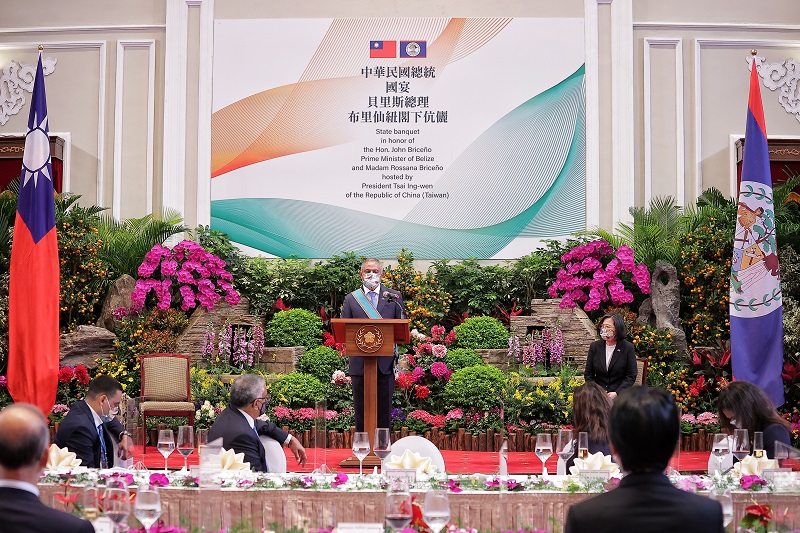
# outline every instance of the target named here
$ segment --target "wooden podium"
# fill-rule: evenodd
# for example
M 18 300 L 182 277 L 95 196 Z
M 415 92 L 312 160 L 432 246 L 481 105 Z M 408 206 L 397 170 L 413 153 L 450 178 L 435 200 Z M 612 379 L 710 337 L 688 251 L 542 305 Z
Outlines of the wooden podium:
M 331 319 L 331 324 L 336 343 L 344 343 L 347 357 L 359 356 L 364 358 L 364 430 L 369 436 L 371 447 L 374 446 L 375 431 L 377 424 L 377 357 L 394 356 L 395 344 L 406 344 L 410 342 L 409 319 L 384 319 L 350 318 L 348 319 Z M 372 451 L 363 461 L 364 466 L 379 466 L 382 462 Z M 357 467 L 359 463 L 357 457 L 350 457 L 339 464 L 344 467 Z

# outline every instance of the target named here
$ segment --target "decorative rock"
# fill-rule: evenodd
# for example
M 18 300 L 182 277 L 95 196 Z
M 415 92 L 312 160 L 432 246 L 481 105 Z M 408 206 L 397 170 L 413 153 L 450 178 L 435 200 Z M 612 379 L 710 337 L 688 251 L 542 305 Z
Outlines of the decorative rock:
M 651 296 L 640 306 L 639 315 L 637 321 L 641 324 L 649 325 L 661 329 L 668 329 L 673 335 L 672 345 L 678 350 L 680 356 L 688 353 L 685 333 L 680 326 L 679 310 L 680 306 L 680 287 L 676 267 L 666 262 L 658 261 L 651 277 Z
M 109 290 L 104 302 L 99 318 L 96 325 L 104 328 L 111 332 L 115 332 L 115 320 L 112 313 L 118 308 L 123 307 L 128 309 L 131 305 L 131 295 L 135 287 L 135 280 L 130 275 L 124 274 L 114 282 Z
M 82 364 L 88 367 L 96 367 L 95 360 L 99 358 L 107 358 L 114 350 L 114 342 L 116 335 L 105 328 L 85 325 L 81 325 L 72 333 L 60 335 L 60 365 L 73 365 Z

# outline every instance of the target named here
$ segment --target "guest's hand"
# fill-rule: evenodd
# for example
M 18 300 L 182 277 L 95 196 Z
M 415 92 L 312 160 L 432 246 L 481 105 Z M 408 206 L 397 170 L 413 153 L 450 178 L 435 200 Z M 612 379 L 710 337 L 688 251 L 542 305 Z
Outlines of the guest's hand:
M 133 441 L 129 435 L 125 434 L 120 441 L 118 447 L 118 455 L 121 459 L 126 460 L 133 456 L 132 451 Z
M 611 392 L 607 393 L 608 397 L 613 400 L 614 399 L 617 397 L 617 393 L 615 392 Z
M 292 437 L 288 445 L 288 447 L 293 453 L 300 466 L 304 466 L 307 459 L 306 452 L 304 448 L 298 439 L 293 436 Z

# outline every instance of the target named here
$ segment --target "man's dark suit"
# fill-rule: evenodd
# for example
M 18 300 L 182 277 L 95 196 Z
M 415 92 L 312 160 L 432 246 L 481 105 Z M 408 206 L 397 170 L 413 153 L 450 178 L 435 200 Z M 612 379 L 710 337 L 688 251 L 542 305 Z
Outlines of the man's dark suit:
M 258 471 L 267 472 L 267 466 L 264 448 L 259 439 L 249 424 L 243 413 L 234 407 L 228 405 L 216 418 L 209 432 L 208 438 L 209 442 L 222 437 L 223 441 L 222 446 L 227 450 L 233 449 L 237 453 L 244 453 L 244 461 L 249 462 L 251 467 Z M 286 441 L 289 434 L 272 423 L 255 419 L 254 423 L 259 435 L 267 435 L 282 444 Z
M 25 490 L 7 487 L 0 487 L 0 529 L 1 533 L 94 533 L 94 529 L 91 523 L 66 513 L 47 506 L 34 494 Z
M 80 400 L 71 405 L 70 410 L 60 425 L 54 441 L 57 446 L 67 448 L 76 454 L 77 458 L 81 459 L 83 466 L 99 468 L 101 463 L 100 459 L 102 450 L 99 437 L 91 409 L 84 400 Z M 111 422 L 103 423 L 108 463 L 108 467 L 113 467 L 114 461 L 112 435 L 116 438 L 126 429 L 118 420 L 112 418 Z
M 594 381 L 606 391 L 619 393 L 634 386 L 637 374 L 637 367 L 635 355 L 635 349 L 632 343 L 624 339 L 617 342 L 608 369 L 606 369 L 606 344 L 604 340 L 595 341 L 589 347 L 584 375 L 586 381 Z
M 378 375 L 378 386 L 377 427 L 391 427 L 391 417 L 392 399 L 394 388 L 394 357 L 390 356 L 377 357 Z M 363 357 L 349 357 L 350 368 L 349 373 L 352 381 L 356 427 L 356 431 L 363 431 L 363 416 L 364 364 Z M 401 293 L 380 285 L 377 310 L 383 319 L 394 319 L 405 318 Z M 341 318 L 369 318 L 365 311 L 356 300 L 351 292 L 345 297 L 342 310 Z
M 683 491 L 673 486 L 664 474 L 629 474 L 622 479 L 618 487 L 571 507 L 566 520 L 565 533 L 617 533 L 621 531 L 632 533 L 673 533 L 679 531 L 683 533 L 720 533 L 724 531 L 721 505 L 717 502 L 705 497 Z

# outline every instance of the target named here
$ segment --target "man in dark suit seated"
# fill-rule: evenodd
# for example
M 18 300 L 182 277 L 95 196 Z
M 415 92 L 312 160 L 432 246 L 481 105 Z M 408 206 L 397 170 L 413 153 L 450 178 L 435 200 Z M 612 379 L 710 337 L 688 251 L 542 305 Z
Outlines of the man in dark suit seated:
M 635 387 L 621 393 L 615 401 L 610 414 L 609 431 L 612 452 L 625 475 L 617 488 L 569 508 L 564 533 L 645 532 L 720 533 L 724 532 L 722 510 L 719 503 L 708 498 L 686 492 L 674 487 L 664 473 L 678 442 L 679 430 L 679 416 L 673 397 L 663 389 L 650 389 L 646 387 Z
M 113 438 L 119 443 L 119 456 L 126 460 L 131 454 L 132 440 L 121 423 L 114 418 L 119 412 L 119 408 L 122 398 L 122 386 L 111 376 L 98 376 L 90 382 L 85 399 L 73 403 L 67 415 L 61 423 L 55 438 L 55 444 L 60 447 L 66 447 L 82 460 L 82 466 L 97 468 L 109 468 L 114 465 Z
M 304 465 L 306 461 L 306 451 L 297 439 L 278 427 L 274 423 L 261 421 L 257 418 L 266 413 L 268 399 L 265 380 L 260 376 L 249 373 L 236 378 L 231 386 L 229 405 L 216 418 L 209 432 L 208 442 L 223 438 L 222 447 L 228 450 L 232 449 L 237 453 L 244 453 L 244 461 L 249 462 L 251 467 L 257 471 L 268 471 L 264 448 L 258 435 L 265 435 L 289 447 L 300 465 Z
M 34 405 L 18 403 L 8 406 L 0 412 L 0 530 L 4 533 L 93 533 L 94 529 L 91 523 L 70 514 L 50 508 L 41 502 L 37 485 L 48 458 L 49 431 L 44 416 Z

